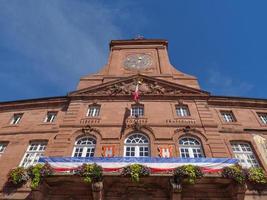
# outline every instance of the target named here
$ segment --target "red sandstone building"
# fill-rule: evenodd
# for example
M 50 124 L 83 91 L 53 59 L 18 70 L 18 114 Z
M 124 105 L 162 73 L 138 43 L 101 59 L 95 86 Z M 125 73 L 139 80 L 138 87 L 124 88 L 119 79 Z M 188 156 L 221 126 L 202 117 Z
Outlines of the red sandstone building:
M 115 40 L 110 42 L 110 53 L 107 64 L 98 73 L 85 76 L 81 78 L 76 91 L 70 92 L 67 96 L 25 100 L 0 103 L 0 184 L 2 188 L 7 180 L 7 174 L 10 169 L 20 165 L 26 167 L 36 163 L 40 156 L 59 157 L 176 157 L 195 158 L 199 157 L 230 158 L 238 158 L 244 167 L 260 166 L 267 170 L 267 100 L 263 99 L 244 98 L 223 96 L 214 96 L 200 88 L 196 77 L 178 71 L 170 64 L 167 49 L 169 43 L 165 40 L 152 40 L 141 39 L 137 40 Z M 263 191 L 261 195 L 254 191 L 247 189 L 239 190 L 237 186 L 230 181 L 218 176 L 203 177 L 196 185 L 184 185 L 181 190 L 175 190 L 176 185 L 170 184 L 170 177 L 164 174 L 147 177 L 138 184 L 134 184 L 128 179 L 116 174 L 106 174 L 103 181 L 102 199 L 152 199 L 158 200 L 177 199 L 197 200 L 234 199 L 267 199 L 267 194 Z M 82 182 L 79 177 L 57 175 L 47 179 L 37 190 L 32 191 L 26 186 L 15 191 L 6 191 L 2 189 L 0 199 L 73 199 L 101 199 L 93 195 L 92 188 Z M 141 96 L 140 101 L 136 104 L 132 99 L 132 94 L 135 90 L 138 83 Z

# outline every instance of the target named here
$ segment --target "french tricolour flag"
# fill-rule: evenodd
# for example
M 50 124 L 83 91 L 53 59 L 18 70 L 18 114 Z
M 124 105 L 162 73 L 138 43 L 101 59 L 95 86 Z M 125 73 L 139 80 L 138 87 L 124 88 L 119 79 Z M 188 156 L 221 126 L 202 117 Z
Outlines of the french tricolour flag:
M 169 172 L 176 168 L 180 166 L 189 164 L 198 166 L 202 168 L 203 172 L 207 172 L 209 173 L 221 171 L 222 167 L 230 166 L 238 163 L 238 159 L 228 158 L 169 158 L 147 157 L 113 157 L 109 158 L 105 157 L 90 157 L 86 158 L 64 157 L 42 157 L 39 159 L 39 163 L 43 163 L 47 162 L 58 172 L 68 172 L 75 169 L 84 163 L 90 164 L 95 163 L 101 166 L 105 172 L 116 172 L 120 171 L 124 167 L 133 164 L 140 164 L 149 167 L 153 173 L 165 172 Z
M 139 86 L 139 82 L 137 82 L 135 90 L 133 93 L 133 99 L 136 103 L 140 98 Z

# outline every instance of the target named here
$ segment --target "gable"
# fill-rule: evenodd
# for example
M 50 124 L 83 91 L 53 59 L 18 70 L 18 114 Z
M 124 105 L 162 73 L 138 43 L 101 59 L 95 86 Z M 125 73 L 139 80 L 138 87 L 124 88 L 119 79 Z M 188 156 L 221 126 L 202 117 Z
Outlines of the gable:
M 138 74 L 130 77 L 120 79 L 95 86 L 90 87 L 80 90 L 69 93 L 69 96 L 122 96 L 131 95 L 135 90 L 137 82 L 142 82 L 139 86 L 139 92 L 143 95 L 159 95 L 174 96 L 193 95 L 208 96 L 209 94 L 208 92 L 201 90 L 181 85 L 163 80 Z

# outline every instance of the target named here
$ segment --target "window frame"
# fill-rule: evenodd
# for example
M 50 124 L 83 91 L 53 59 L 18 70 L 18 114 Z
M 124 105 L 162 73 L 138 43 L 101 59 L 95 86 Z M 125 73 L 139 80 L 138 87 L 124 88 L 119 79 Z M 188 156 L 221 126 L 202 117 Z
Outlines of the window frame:
M 142 104 L 133 104 L 132 106 L 131 104 L 130 116 L 133 117 L 144 117 L 145 115 L 144 105 Z M 133 111 L 135 109 L 138 111 Z M 138 114 L 135 114 L 136 113 Z
M 190 117 L 191 115 L 188 105 L 181 104 L 183 105 L 177 104 L 179 105 L 175 105 L 175 111 L 176 117 L 187 118 L 185 117 Z M 177 114 L 179 113 L 182 115 Z M 177 111 L 179 110 L 180 112 Z M 186 112 L 186 116 L 185 114 Z
M 267 113 L 265 112 L 256 112 L 257 116 L 259 119 L 261 124 L 263 125 L 267 125 Z
M 4 153 L 8 145 L 8 142 L 0 141 L 0 159 L 1 157 Z
M 54 123 L 56 119 L 58 112 L 59 111 L 47 111 L 45 119 L 44 118 L 44 123 Z M 49 120 L 48 121 L 49 117 L 48 119 L 49 114 L 55 114 L 51 116 L 53 117 Z
M 225 123 L 236 123 L 237 121 L 237 120 L 233 111 L 231 110 L 220 110 L 219 112 L 222 120 L 224 124 Z M 231 117 L 229 119 L 229 116 Z M 230 119 L 231 119 L 232 120 L 228 120 Z M 223 115 L 225 114 L 226 114 L 226 115 Z M 224 117 L 226 116 L 228 117 Z M 227 114 L 230 114 L 228 115 Z
M 93 117 L 98 117 L 100 116 L 101 106 L 102 105 L 96 104 L 93 104 L 89 105 L 87 110 L 86 117 L 90 117 L 95 118 Z M 92 113 L 91 111 L 92 108 Z M 90 114 L 91 113 L 93 114 Z
M 203 146 L 201 140 L 195 137 L 189 136 L 182 136 L 184 137 L 180 137 L 178 141 L 180 157 L 183 158 L 205 158 L 205 156 Z M 200 144 L 190 144 L 186 145 L 184 144 L 180 144 L 181 141 L 185 139 L 187 139 L 189 141 L 190 139 L 195 141 Z M 182 156 L 185 155 L 188 154 L 188 156 Z M 195 156 L 195 154 L 197 155 L 201 155 L 199 156 Z M 187 151 L 187 152 L 185 151 L 186 149 Z M 193 151 L 196 150 L 196 152 Z M 183 150 L 184 152 L 181 151 Z
M 123 156 L 125 157 L 150 157 L 151 155 L 150 141 L 148 137 L 142 133 L 138 132 L 134 133 L 133 133 L 127 136 L 124 141 L 124 145 L 123 149 L 124 151 Z M 133 137 L 134 136 L 140 136 L 144 138 L 144 139 L 148 141 L 144 143 L 128 143 L 127 140 L 131 138 L 129 137 Z M 134 155 L 132 156 L 131 153 L 134 152 Z M 129 153 L 131 155 L 127 155 L 128 151 Z M 139 155 L 142 153 L 143 153 L 143 155 Z M 127 148 L 131 148 L 128 150 L 127 149 Z M 139 141 L 141 140 L 139 137 Z M 147 147 L 147 151 L 146 149 Z M 147 156 L 146 154 L 147 152 Z
M 25 113 L 14 113 L 11 119 L 10 124 L 11 125 L 16 125 L 20 124 L 21 121 L 24 114 Z
M 82 136 L 84 137 L 80 137 L 75 140 L 75 144 L 74 144 L 72 153 L 72 157 L 79 158 L 94 157 L 95 155 L 96 145 L 97 141 L 94 137 L 90 136 Z M 84 139 L 88 139 L 94 142 L 91 143 L 93 144 L 76 144 L 80 141 Z M 76 154 L 80 154 L 81 152 L 81 156 L 75 156 Z M 87 155 L 88 152 L 89 154 L 89 156 L 85 156 Z M 81 151 L 77 149 L 82 149 L 82 151 Z M 90 150 L 89 152 L 87 151 Z M 76 151 L 77 150 L 79 151 Z
M 28 146 L 21 161 L 19 166 L 23 167 L 27 167 L 36 165 L 37 164 L 40 157 L 44 156 L 45 151 L 47 147 L 48 141 L 31 141 L 28 145 Z M 34 145 L 37 145 L 37 149 L 30 149 L 35 147 L 34 146 Z M 28 162 L 27 160 L 28 158 Z M 30 159 L 30 163 L 29 161 Z
M 251 143 L 246 141 L 230 141 L 230 144 L 232 152 L 234 157 L 239 160 L 239 164 L 246 168 L 253 167 L 260 167 L 260 163 L 258 158 Z M 245 146 L 249 147 L 250 151 L 245 151 L 243 150 L 241 145 L 247 145 Z M 235 145 L 237 144 L 239 149 L 241 149 L 241 151 L 234 150 L 235 147 L 236 149 L 236 145 L 233 149 L 234 144 Z M 247 160 L 254 160 L 257 162 L 251 163 Z M 253 159 L 246 156 L 246 155 L 251 155 L 249 156 L 255 157 Z M 240 158 L 244 160 L 246 162 L 241 162 L 240 159 Z M 239 156 L 241 157 L 238 157 Z M 246 164 L 243 164 L 244 163 Z

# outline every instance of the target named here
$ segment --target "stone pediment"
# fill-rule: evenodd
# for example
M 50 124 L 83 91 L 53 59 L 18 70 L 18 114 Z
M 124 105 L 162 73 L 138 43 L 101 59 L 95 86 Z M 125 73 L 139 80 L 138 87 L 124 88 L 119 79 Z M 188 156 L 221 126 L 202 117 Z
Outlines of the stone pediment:
M 141 84 L 139 86 L 139 91 L 141 95 L 163 95 L 172 96 L 191 95 L 209 96 L 209 93 L 205 91 L 181 85 L 163 80 L 150 77 L 142 75 L 135 75 L 117 80 L 94 86 L 80 90 L 69 93 L 69 96 L 122 96 L 131 95 L 135 90 L 137 82 L 138 80 Z

